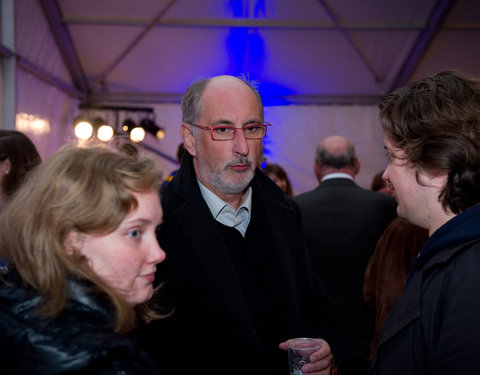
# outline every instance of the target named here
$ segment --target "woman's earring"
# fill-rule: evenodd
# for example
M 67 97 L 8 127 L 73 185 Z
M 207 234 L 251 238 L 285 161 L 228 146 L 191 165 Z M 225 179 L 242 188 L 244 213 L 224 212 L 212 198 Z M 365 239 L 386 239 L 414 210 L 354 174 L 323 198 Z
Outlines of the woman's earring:
M 5 170 L 5 174 L 8 175 L 9 174 L 9 170 L 7 170 L 9 169 Z

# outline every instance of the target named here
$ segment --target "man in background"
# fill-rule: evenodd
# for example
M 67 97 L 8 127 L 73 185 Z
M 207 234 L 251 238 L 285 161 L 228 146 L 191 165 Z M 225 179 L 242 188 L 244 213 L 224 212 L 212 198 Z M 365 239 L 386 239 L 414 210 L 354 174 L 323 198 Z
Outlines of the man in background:
M 324 339 L 322 348 L 310 356 L 312 362 L 302 367 L 304 374 L 327 375 L 332 371 L 332 356 L 329 344 L 333 347 L 336 338 L 331 307 L 321 282 L 310 267 L 304 243 L 298 208 L 276 185 L 257 168 L 262 150 L 262 140 L 270 124 L 264 122 L 263 106 L 258 92 L 246 82 L 231 76 L 219 76 L 194 82 L 183 96 L 181 134 L 186 151 L 179 170 L 171 182 L 162 188 L 161 199 L 165 218 L 157 238 L 167 254 L 165 264 L 157 268 L 156 281 L 163 284 L 158 302 L 173 308 L 170 316 L 141 330 L 141 339 L 145 347 L 165 368 L 167 374 L 252 375 L 276 375 L 288 372 L 285 340 L 306 336 Z
M 317 188 L 294 198 L 300 207 L 303 219 L 306 245 L 309 252 L 313 267 L 323 281 L 335 307 L 339 329 L 340 356 L 339 361 L 339 373 L 345 375 L 361 375 L 367 373 L 369 365 L 369 350 L 374 328 L 374 316 L 363 300 L 362 294 L 365 270 L 378 240 L 386 227 L 396 216 L 396 203 L 394 198 L 359 187 L 353 180 L 361 168 L 353 145 L 343 137 L 335 135 L 326 138 L 317 146 L 314 168 L 315 174 L 320 184 Z

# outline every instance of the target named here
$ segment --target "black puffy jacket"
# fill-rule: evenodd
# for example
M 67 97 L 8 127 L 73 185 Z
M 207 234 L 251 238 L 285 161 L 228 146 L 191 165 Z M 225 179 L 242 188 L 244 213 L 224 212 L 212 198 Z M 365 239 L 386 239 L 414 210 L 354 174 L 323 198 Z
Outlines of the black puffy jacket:
M 138 374 L 142 375 L 161 374 L 151 360 L 142 350 L 133 335 L 121 335 L 113 332 L 113 318 L 105 302 L 87 295 L 79 283 L 70 282 L 69 287 L 70 299 L 64 312 L 53 320 L 47 321 L 36 312 L 41 298 L 31 289 L 20 287 L 17 282 L 15 288 L 3 284 L 0 288 L 0 374 L 39 374 L 66 374 L 117 375 Z

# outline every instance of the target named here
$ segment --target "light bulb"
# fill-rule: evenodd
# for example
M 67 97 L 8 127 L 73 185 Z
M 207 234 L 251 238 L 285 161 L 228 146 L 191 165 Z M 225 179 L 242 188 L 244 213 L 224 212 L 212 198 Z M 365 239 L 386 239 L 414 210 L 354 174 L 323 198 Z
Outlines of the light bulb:
M 160 128 L 156 133 L 156 138 L 161 140 L 165 138 L 165 130 L 162 128 Z
M 145 130 L 141 127 L 136 127 L 130 131 L 130 139 L 134 142 L 141 142 L 145 137 Z
M 112 127 L 108 125 L 104 125 L 100 126 L 97 132 L 97 137 L 102 141 L 106 142 L 110 140 L 113 136 L 114 135 L 114 131 Z
M 75 127 L 75 134 L 77 138 L 84 140 L 90 138 L 93 132 L 93 128 L 91 124 L 87 121 L 83 121 L 78 123 Z

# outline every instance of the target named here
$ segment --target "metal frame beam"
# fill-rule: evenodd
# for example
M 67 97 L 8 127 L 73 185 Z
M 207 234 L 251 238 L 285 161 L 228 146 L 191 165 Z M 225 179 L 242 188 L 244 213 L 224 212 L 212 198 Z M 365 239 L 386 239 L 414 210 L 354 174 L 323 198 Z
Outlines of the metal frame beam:
M 388 91 L 391 91 L 404 85 L 408 80 L 419 61 L 426 51 L 428 45 L 438 31 L 450 8 L 453 3 L 453 0 L 438 0 L 434 6 L 431 14 L 429 18 L 427 27 L 421 31 L 415 43 Z
M 367 57 L 367 56 L 357 43 L 355 42 L 346 29 L 343 28 L 339 21 L 337 16 L 333 12 L 324 0 L 318 0 L 325 11 L 335 25 L 337 30 L 343 35 L 347 42 L 353 49 L 363 62 L 374 78 L 375 84 L 380 86 L 380 90 L 382 89 L 381 85 L 384 83 L 383 76 L 382 78 L 373 65 Z
M 14 55 L 15 43 L 15 5 L 14 0 L 0 0 L 0 25 L 1 29 L 0 34 L 0 41 L 2 56 L 2 61 L 0 74 L 2 75 L 1 80 L 2 87 L 0 87 L 0 128 L 11 130 L 15 129 L 16 103 L 16 93 L 15 70 L 16 68 Z
M 334 22 L 310 21 L 311 20 L 299 21 L 265 19 L 238 18 L 232 19 L 164 19 L 158 20 L 154 25 L 158 27 L 184 27 L 217 28 L 247 27 L 260 28 L 297 29 L 336 29 L 337 25 Z M 147 26 L 151 23 L 151 19 L 135 18 L 103 17 L 93 17 L 69 16 L 62 19 L 65 24 L 93 25 L 106 26 Z M 398 30 L 421 29 L 426 27 L 426 23 L 416 23 L 412 24 L 398 23 L 346 23 L 339 22 L 338 24 L 342 29 L 365 30 Z
M 302 21 L 239 18 L 231 19 L 170 19 L 164 18 L 157 21 L 155 27 L 185 27 L 208 28 L 220 28 L 251 27 L 261 29 L 307 29 L 330 30 L 336 29 L 337 26 L 332 22 L 312 21 L 308 20 Z M 143 26 L 147 26 L 151 23 L 151 19 L 137 18 L 103 17 L 66 16 L 62 18 L 62 23 L 72 25 L 76 24 L 81 25 L 116 26 L 130 26 L 134 27 Z M 363 31 L 370 30 L 382 30 L 386 31 L 397 30 L 423 30 L 429 25 L 425 22 L 408 23 L 398 22 L 390 22 L 386 23 L 378 22 L 343 22 L 339 21 L 338 25 L 345 30 Z M 442 24 L 442 29 L 459 30 L 480 30 L 480 23 L 464 22 L 456 22 Z
M 271 102 L 279 102 L 287 104 L 309 105 L 310 104 L 324 105 L 329 104 L 340 104 L 377 105 L 381 99 L 381 95 L 298 95 L 268 96 L 263 95 L 262 98 L 266 103 Z M 161 93 L 129 92 L 113 92 L 109 93 L 99 92 L 91 95 L 87 105 L 98 106 L 122 103 L 180 103 L 183 94 L 179 93 L 175 93 L 165 94 Z
M 124 50 L 95 78 L 95 82 L 104 83 L 108 74 L 129 54 L 131 50 L 133 50 L 148 33 L 161 19 L 170 8 L 175 2 L 177 0 L 170 0 L 170 2 L 163 7 L 158 13 L 150 22 L 148 26 L 144 28 Z
M 88 81 L 81 65 L 70 35 L 68 30 L 62 21 L 61 12 L 56 0 L 38 0 L 48 21 L 53 37 L 54 37 L 65 64 L 69 72 L 75 87 L 81 92 L 84 97 L 87 97 L 91 90 L 89 86 Z
M 42 69 L 35 64 L 29 60 L 17 54 L 5 46 L 0 43 L 0 55 L 7 57 L 12 57 L 15 62 L 17 67 L 30 74 L 34 76 L 38 79 L 48 84 L 56 87 L 62 91 L 81 100 L 85 100 L 86 98 L 84 94 L 74 87 L 59 78 L 48 72 Z

